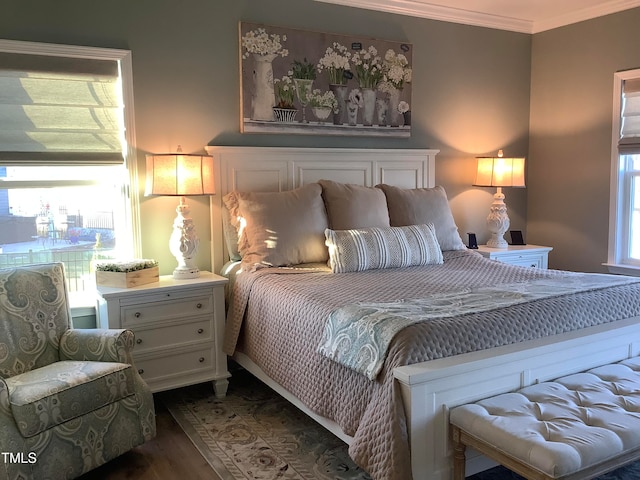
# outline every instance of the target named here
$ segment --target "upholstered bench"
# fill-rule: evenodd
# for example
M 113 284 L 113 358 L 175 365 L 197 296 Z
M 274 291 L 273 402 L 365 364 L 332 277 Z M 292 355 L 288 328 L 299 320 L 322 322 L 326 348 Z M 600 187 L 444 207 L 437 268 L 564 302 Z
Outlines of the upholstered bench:
M 503 394 L 474 403 L 453 408 L 450 413 L 454 446 L 454 480 L 465 479 L 465 447 L 469 446 L 528 479 L 590 479 L 640 458 L 640 356 L 620 362 L 592 369 L 586 372 L 566 376 L 553 381 L 533 385 L 515 392 Z

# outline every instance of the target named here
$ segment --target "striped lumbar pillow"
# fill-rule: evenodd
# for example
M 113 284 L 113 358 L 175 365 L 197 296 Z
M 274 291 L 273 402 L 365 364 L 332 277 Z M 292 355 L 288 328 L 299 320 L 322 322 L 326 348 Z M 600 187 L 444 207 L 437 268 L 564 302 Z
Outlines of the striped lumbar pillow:
M 375 227 L 347 230 L 325 230 L 326 244 L 329 250 L 329 264 L 334 273 L 352 272 L 376 269 L 393 268 L 444 263 L 442 253 L 436 237 L 433 224 L 396 227 Z

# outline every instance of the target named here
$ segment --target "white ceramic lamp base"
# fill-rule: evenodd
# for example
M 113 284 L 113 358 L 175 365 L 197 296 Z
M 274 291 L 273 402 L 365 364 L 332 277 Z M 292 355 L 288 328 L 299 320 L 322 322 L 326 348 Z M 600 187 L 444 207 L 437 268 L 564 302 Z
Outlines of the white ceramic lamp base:
M 494 196 L 494 200 L 490 208 L 490 213 L 487 218 L 487 228 L 491 233 L 491 237 L 487 242 L 487 246 L 494 248 L 507 248 L 509 243 L 503 238 L 510 225 L 510 220 L 507 213 L 507 207 L 504 201 L 505 196 L 502 193 L 502 189 L 498 187 L 497 192 Z
M 176 209 L 177 215 L 173 224 L 173 231 L 170 240 L 169 245 L 171 253 L 175 256 L 178 262 L 178 266 L 174 269 L 173 276 L 176 279 L 186 279 L 197 278 L 201 275 L 198 268 L 195 264 L 195 257 L 198 249 L 199 241 L 193 221 L 189 216 L 190 211 L 189 206 L 185 203 L 185 199 L 183 196 L 179 205 Z

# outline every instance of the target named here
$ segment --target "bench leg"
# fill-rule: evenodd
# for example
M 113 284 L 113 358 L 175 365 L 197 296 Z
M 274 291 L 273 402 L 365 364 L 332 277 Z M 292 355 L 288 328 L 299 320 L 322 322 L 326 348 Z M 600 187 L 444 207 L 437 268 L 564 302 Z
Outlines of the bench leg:
M 453 480 L 465 480 L 466 458 L 465 453 L 466 449 L 466 445 L 461 442 L 460 431 L 457 427 L 453 426 L 452 431 L 452 437 L 454 445 L 454 459 Z

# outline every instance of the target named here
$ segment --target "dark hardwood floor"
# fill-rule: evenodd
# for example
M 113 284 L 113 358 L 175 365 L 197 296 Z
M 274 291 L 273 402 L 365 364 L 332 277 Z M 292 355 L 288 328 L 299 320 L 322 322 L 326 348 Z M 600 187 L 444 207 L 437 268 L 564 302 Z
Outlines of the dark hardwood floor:
M 117 480 L 121 479 L 144 480 L 221 480 L 202 456 L 176 422 L 161 401 L 156 398 L 155 406 L 156 412 L 157 435 L 153 440 L 135 448 L 102 466 L 80 477 L 80 480 Z

